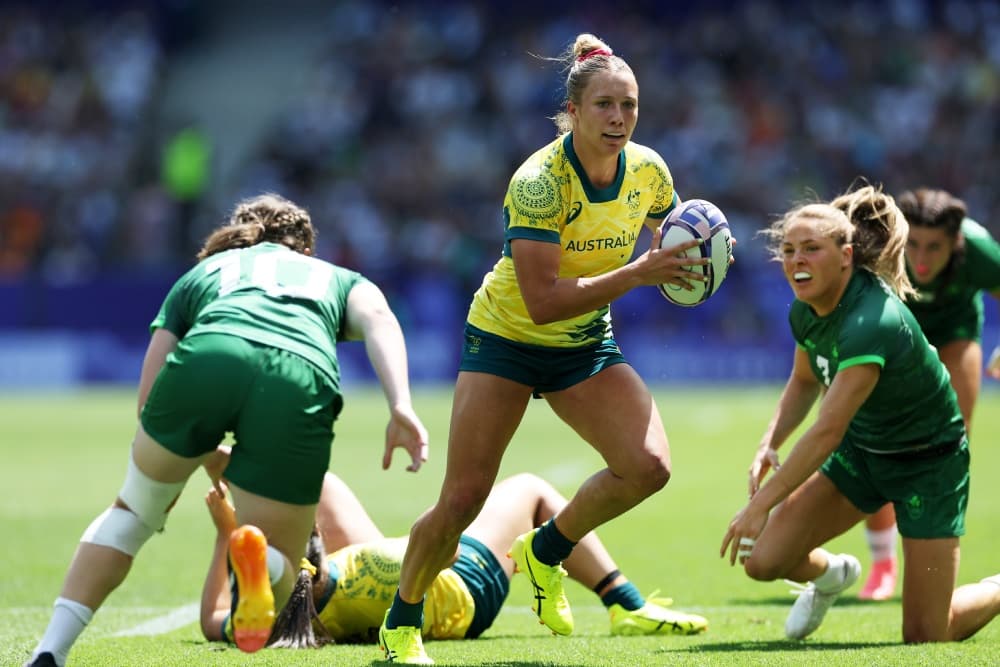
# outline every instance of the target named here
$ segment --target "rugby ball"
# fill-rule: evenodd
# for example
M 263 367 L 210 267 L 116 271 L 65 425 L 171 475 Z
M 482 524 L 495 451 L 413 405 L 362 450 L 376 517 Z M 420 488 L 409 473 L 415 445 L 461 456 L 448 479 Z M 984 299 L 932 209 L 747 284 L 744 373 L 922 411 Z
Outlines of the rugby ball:
M 658 286 L 660 293 L 670 302 L 680 306 L 691 307 L 703 303 L 719 289 L 727 274 L 732 254 L 732 238 L 727 219 L 720 209 L 710 202 L 700 199 L 692 199 L 682 203 L 670 212 L 662 224 L 660 248 L 665 249 L 695 239 L 703 241 L 701 245 L 689 249 L 681 254 L 694 258 L 707 258 L 711 260 L 708 265 L 691 267 L 691 271 L 707 276 L 707 281 L 692 281 L 693 290 L 688 290 L 676 285 L 665 283 Z

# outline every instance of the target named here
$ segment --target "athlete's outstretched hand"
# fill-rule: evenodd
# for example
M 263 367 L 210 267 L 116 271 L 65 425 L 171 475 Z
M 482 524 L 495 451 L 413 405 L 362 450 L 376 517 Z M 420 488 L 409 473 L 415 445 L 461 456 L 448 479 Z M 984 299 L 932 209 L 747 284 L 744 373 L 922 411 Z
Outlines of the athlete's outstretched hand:
M 429 442 L 428 432 L 410 405 L 393 407 L 392 415 L 386 430 L 385 448 L 382 464 L 383 469 L 388 469 L 391 463 L 393 451 L 396 447 L 404 448 L 410 455 L 411 463 L 406 470 L 416 472 L 427 459 L 429 451 Z

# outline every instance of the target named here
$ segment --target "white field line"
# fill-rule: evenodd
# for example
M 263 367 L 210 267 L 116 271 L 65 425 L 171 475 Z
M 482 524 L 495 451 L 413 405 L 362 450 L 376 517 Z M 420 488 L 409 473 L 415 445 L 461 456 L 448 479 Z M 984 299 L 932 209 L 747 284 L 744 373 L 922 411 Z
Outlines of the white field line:
M 174 609 L 167 613 L 126 629 L 116 632 L 111 636 L 152 636 L 166 633 L 185 626 L 199 619 L 200 603 L 192 603 Z
M 138 636 L 154 636 L 164 634 L 198 621 L 200 603 L 191 603 L 174 609 L 134 626 L 110 633 L 111 637 Z M 732 605 L 710 606 L 686 605 L 677 608 L 684 611 L 708 615 L 720 613 L 727 614 L 735 614 L 777 609 L 784 610 L 789 608 L 790 604 L 750 604 L 746 605 Z M 46 606 L 33 607 L 0 608 L 0 617 L 7 615 L 19 616 L 24 613 L 48 612 L 52 607 Z M 527 605 L 519 605 L 515 599 L 504 605 L 502 614 L 507 615 L 536 615 Z M 869 608 L 855 607 L 844 609 L 831 608 L 830 613 L 834 615 L 849 612 L 854 615 L 875 615 L 882 612 L 873 605 Z M 604 606 L 592 605 L 573 605 L 575 610 L 591 612 L 597 614 L 604 613 Z M 139 607 L 114 607 L 117 612 L 134 610 L 138 613 L 147 613 L 151 610 L 163 608 Z

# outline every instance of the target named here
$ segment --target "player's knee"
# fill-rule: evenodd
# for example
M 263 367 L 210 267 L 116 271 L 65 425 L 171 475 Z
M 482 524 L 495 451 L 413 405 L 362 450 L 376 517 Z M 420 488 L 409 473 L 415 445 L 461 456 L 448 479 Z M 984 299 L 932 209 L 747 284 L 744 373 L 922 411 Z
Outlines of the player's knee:
M 651 457 L 638 467 L 633 477 L 634 485 L 645 498 L 661 490 L 668 483 L 671 476 L 671 469 L 668 461 L 661 457 Z
M 489 493 L 489 486 L 480 484 L 463 484 L 443 490 L 438 505 L 448 518 L 450 523 L 464 527 L 469 525 L 479 513 Z
M 785 573 L 781 564 L 768 560 L 761 555 L 754 553 L 744 564 L 744 570 L 747 576 L 754 580 L 765 582 L 773 581 L 783 577 Z
M 87 528 L 81 538 L 81 542 L 110 547 L 133 557 L 151 536 L 165 525 L 168 510 L 176 500 L 184 486 L 184 482 L 174 483 L 159 482 L 148 477 L 136 465 L 130 456 L 124 483 L 115 504 L 96 518 Z
M 154 530 L 145 524 L 132 512 L 116 505 L 109 508 L 95 519 L 84 532 L 80 541 L 86 543 L 109 547 L 117 550 L 133 558 L 141 547 L 153 535 Z
M 168 511 L 176 501 L 185 486 L 186 481 L 167 483 L 154 480 L 141 471 L 130 456 L 126 477 L 118 497 L 122 505 L 129 510 L 144 524 L 154 532 L 162 530 L 165 524 Z

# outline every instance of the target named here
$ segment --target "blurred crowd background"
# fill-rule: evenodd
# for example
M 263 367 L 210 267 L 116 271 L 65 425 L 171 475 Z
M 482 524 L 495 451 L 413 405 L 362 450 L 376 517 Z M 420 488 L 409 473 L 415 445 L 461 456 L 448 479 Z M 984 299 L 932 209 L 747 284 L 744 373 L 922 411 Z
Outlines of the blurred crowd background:
M 639 80 L 641 113 L 634 140 L 655 148 L 668 163 L 681 198 L 708 198 L 725 211 L 739 241 L 736 264 L 721 291 L 697 309 L 672 307 L 651 289 L 634 291 L 612 306 L 624 352 L 651 381 L 781 379 L 790 361 L 786 316 L 791 292 L 753 234 L 791 205 L 811 196 L 832 197 L 862 177 L 893 192 L 921 185 L 948 189 L 965 200 L 972 216 L 998 234 L 1000 204 L 1000 3 L 990 0 L 803 0 L 592 2 L 390 2 L 386 0 L 251 2 L 193 0 L 54 2 L 5 2 L 0 9 L 0 386 L 135 381 L 149 324 L 171 282 L 190 265 L 205 234 L 226 218 L 236 200 L 264 191 L 277 192 L 308 208 L 319 231 L 318 255 L 361 271 L 384 287 L 408 334 L 416 379 L 450 381 L 457 365 L 462 321 L 472 292 L 499 255 L 502 239 L 501 202 L 511 172 L 526 156 L 556 136 L 552 118 L 562 103 L 564 73 L 554 61 L 581 31 L 597 33 L 630 63 Z M 363 350 L 346 351 L 345 372 L 364 374 Z M 986 346 L 997 336 L 995 306 L 990 304 Z

